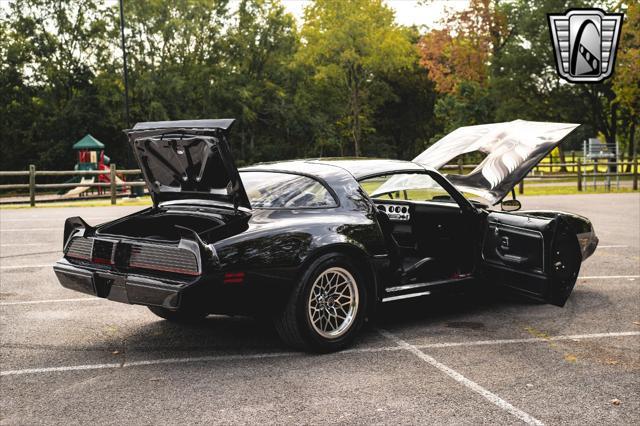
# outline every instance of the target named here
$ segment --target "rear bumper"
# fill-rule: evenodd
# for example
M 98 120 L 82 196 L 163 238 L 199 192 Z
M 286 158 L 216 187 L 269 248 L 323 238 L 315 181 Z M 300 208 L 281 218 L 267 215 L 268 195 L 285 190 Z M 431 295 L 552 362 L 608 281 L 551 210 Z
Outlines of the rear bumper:
M 170 309 L 179 309 L 182 291 L 193 283 L 182 283 L 169 282 L 157 279 L 129 274 L 124 274 L 78 266 L 74 265 L 63 259 L 56 263 L 53 268 L 59 281 L 63 287 L 73 290 L 118 302 L 133 304 L 160 306 Z
M 121 271 L 114 271 L 84 264 L 80 265 L 61 258 L 53 268 L 61 285 L 65 288 L 122 303 L 150 306 L 160 306 L 172 310 L 196 308 L 219 314 L 251 314 L 267 312 L 276 312 L 282 309 L 287 300 L 298 273 L 293 270 L 284 270 L 275 272 L 271 268 L 266 274 L 255 271 L 247 272 L 243 283 L 231 282 L 225 283 L 223 277 L 225 271 L 216 271 L 182 281 L 168 278 L 143 275 Z

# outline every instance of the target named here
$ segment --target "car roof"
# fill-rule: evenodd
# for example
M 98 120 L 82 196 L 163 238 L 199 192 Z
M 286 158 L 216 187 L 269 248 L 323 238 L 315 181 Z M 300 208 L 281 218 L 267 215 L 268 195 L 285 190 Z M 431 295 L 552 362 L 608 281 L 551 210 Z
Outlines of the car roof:
M 412 162 L 408 161 L 389 159 L 355 158 L 316 158 L 314 159 L 303 159 L 278 162 L 262 163 L 240 169 L 240 171 L 274 170 L 287 171 L 309 174 L 322 178 L 336 173 L 336 168 L 349 172 L 357 181 L 368 176 L 403 171 L 425 171 L 424 167 Z

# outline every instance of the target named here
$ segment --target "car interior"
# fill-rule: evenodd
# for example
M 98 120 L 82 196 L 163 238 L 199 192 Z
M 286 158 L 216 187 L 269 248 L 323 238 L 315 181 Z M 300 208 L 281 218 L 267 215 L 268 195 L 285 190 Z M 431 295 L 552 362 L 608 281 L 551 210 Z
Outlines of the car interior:
M 391 180 L 392 176 L 381 176 L 364 180 L 359 183 L 370 196 L 377 208 L 378 219 L 397 269 L 400 282 L 404 283 L 455 280 L 468 277 L 473 271 L 478 234 L 476 221 L 466 213 L 444 188 L 426 175 L 421 175 L 420 182 L 411 189 L 396 191 L 386 191 L 383 186 Z

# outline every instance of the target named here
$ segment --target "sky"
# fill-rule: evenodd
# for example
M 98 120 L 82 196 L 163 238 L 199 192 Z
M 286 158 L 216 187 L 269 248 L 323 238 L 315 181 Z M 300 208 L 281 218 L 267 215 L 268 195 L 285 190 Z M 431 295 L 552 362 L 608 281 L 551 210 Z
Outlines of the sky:
M 418 0 L 385 0 L 385 3 L 395 10 L 397 23 L 408 26 L 413 25 L 424 25 L 428 28 L 439 28 L 438 21 L 444 16 L 446 9 L 459 10 L 464 9 L 469 4 L 469 0 L 432 0 L 426 5 L 420 5 Z M 302 22 L 303 12 L 305 6 L 310 3 L 310 0 L 281 0 L 285 8 L 297 18 L 299 22 Z
M 408 26 L 412 25 L 425 26 L 429 29 L 434 28 L 439 28 L 438 23 L 445 14 L 445 10 L 461 10 L 467 7 L 469 0 L 431 0 L 425 5 L 421 5 L 418 0 L 384 0 L 387 5 L 394 9 L 397 23 Z M 281 0 L 287 10 L 295 16 L 300 24 L 302 22 L 304 7 L 309 4 L 312 0 Z M 115 4 L 119 0 L 102 0 L 108 4 Z M 229 0 L 232 8 L 234 3 L 238 4 L 241 0 Z M 0 4 L 8 1 L 6 0 L 0 0 Z

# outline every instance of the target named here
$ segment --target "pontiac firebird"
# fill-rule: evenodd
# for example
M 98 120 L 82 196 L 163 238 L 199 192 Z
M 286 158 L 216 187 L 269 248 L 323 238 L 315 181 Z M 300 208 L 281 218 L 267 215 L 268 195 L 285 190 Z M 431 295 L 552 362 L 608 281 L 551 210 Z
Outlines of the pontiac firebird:
M 337 351 L 352 342 L 367 316 L 374 315 L 378 304 L 432 295 L 465 285 L 477 288 L 496 285 L 536 300 L 563 307 L 573 288 L 582 262 L 595 251 L 598 241 L 589 219 L 573 214 L 553 211 L 518 211 L 519 201 L 505 198 L 536 164 L 576 128 L 575 124 L 517 121 L 459 128 L 410 161 L 383 159 L 308 159 L 260 164 L 237 170 L 226 138 L 233 119 L 137 123 L 127 134 L 153 199 L 153 206 L 119 219 L 93 227 L 77 216 L 65 220 L 63 258 L 53 267 L 62 286 L 110 300 L 147 306 L 154 314 L 171 321 L 194 321 L 212 314 L 270 315 L 281 338 L 289 345 L 304 350 L 320 352 Z M 436 170 L 464 153 L 478 151 L 485 157 L 475 169 L 464 175 L 442 174 Z

